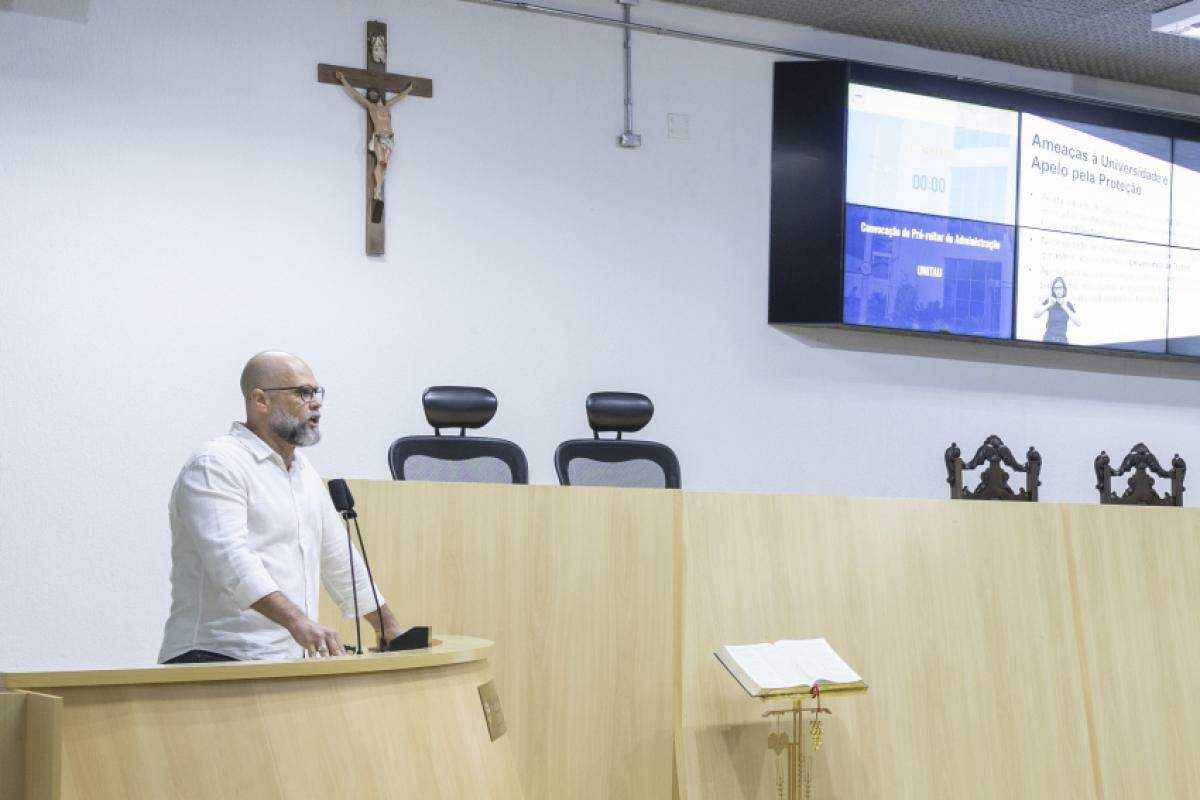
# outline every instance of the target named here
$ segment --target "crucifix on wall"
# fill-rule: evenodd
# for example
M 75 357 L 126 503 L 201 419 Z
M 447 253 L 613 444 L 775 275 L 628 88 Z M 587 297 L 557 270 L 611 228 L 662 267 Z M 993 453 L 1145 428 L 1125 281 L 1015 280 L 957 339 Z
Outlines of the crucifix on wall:
M 388 73 L 386 65 L 387 55 L 387 25 L 381 22 L 369 21 L 366 32 L 366 70 L 318 63 L 318 82 L 338 84 L 367 112 L 367 190 L 366 251 L 368 255 L 383 255 L 385 242 L 384 231 L 384 187 L 387 168 L 394 146 L 394 134 L 391 121 L 391 108 L 408 96 L 431 98 L 433 94 L 433 84 L 431 79 Z M 390 92 L 394 94 L 389 100 L 386 95 Z

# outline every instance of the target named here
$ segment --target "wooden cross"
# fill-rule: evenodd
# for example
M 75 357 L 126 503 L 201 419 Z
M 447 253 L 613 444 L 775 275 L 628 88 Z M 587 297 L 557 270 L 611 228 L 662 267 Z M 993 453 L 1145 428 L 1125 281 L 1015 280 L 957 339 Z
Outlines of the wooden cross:
M 433 84 L 431 79 L 388 73 L 386 69 L 387 49 L 387 25 L 381 22 L 369 21 L 366 28 L 366 70 L 318 63 L 317 78 L 320 83 L 338 84 L 353 94 L 368 113 L 367 138 L 367 178 L 366 251 L 369 256 L 384 255 L 384 204 L 383 199 L 384 177 L 392 147 L 391 106 L 406 96 L 433 97 Z M 385 99 L 387 91 L 395 94 L 390 100 Z M 359 93 L 355 89 L 366 90 L 365 96 Z

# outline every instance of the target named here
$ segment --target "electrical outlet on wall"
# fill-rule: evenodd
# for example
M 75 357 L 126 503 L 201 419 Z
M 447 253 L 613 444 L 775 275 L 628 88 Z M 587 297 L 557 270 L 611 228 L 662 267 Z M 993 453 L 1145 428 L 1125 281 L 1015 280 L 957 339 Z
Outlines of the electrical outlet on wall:
M 690 138 L 689 128 L 690 124 L 689 115 L 678 113 L 668 113 L 667 118 L 667 134 L 668 138 L 686 140 Z

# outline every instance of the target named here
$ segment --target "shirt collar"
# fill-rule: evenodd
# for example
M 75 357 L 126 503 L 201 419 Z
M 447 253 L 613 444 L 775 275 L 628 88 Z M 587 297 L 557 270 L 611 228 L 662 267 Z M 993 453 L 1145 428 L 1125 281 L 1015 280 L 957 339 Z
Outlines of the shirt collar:
M 284 464 L 282 457 L 262 439 L 241 422 L 233 422 L 229 433 L 260 462 L 271 459 L 283 468 Z M 297 449 L 293 457 L 293 464 L 302 469 L 305 465 L 305 461 Z

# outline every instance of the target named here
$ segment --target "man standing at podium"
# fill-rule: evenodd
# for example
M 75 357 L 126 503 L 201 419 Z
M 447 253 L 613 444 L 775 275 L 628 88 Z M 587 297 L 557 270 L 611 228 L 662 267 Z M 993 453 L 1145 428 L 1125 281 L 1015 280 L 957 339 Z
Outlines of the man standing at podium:
M 338 632 L 317 623 L 319 583 L 323 584 L 347 618 L 353 618 L 350 554 L 345 531 L 320 476 L 297 448 L 317 444 L 324 392 L 305 361 L 284 352 L 263 352 L 250 359 L 240 376 L 247 421 L 233 424 L 229 433 L 205 444 L 188 459 L 176 481 L 169 504 L 172 539 L 172 603 L 158 660 L 163 663 L 274 659 L 339 655 L 345 652 Z M 381 611 L 364 614 L 381 639 L 390 639 L 402 632 L 380 593 Z M 363 561 L 355 549 L 353 555 L 358 597 L 371 598 L 371 587 Z

